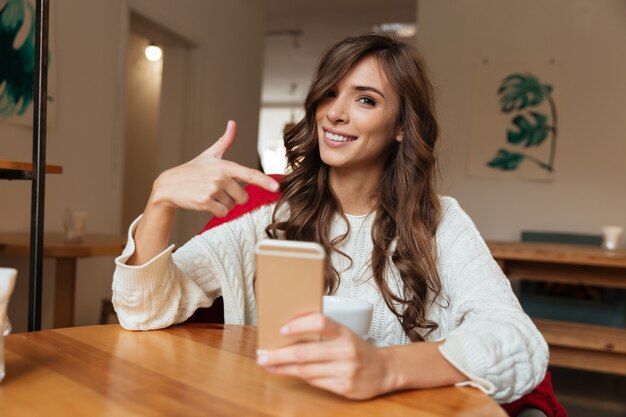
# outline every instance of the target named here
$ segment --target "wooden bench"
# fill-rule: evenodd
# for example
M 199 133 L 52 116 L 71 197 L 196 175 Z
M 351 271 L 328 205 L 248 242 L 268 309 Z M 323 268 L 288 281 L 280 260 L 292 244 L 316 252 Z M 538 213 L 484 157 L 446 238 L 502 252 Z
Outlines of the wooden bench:
M 550 365 L 592 371 L 610 373 L 626 376 L 626 333 L 624 329 L 568 322 L 540 319 L 533 319 L 535 323 L 550 347 Z

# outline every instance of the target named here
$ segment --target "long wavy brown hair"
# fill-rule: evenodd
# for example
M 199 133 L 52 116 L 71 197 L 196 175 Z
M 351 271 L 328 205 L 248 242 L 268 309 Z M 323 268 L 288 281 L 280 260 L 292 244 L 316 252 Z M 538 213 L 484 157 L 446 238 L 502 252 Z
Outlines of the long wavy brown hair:
M 284 140 L 288 162 L 288 172 L 280 183 L 282 194 L 276 205 L 271 224 L 265 229 L 268 237 L 293 240 L 314 241 L 321 244 L 329 255 L 333 251 L 345 255 L 335 246 L 346 238 L 348 233 L 330 241 L 330 226 L 337 212 L 345 218 L 339 201 L 329 184 L 329 167 L 321 160 L 318 144 L 318 132 L 315 118 L 317 106 L 352 67 L 365 57 L 375 57 L 400 98 L 397 126 L 404 133 L 402 142 L 393 140 L 385 155 L 385 165 L 376 194 L 376 215 L 372 231 L 373 250 L 371 261 L 374 279 L 388 307 L 399 319 L 410 341 L 419 341 L 438 327 L 437 323 L 427 320 L 426 312 L 442 289 L 436 266 L 436 252 L 435 233 L 439 222 L 441 208 L 434 184 L 436 173 L 435 145 L 439 134 L 434 110 L 433 89 L 425 70 L 421 57 L 415 48 L 383 35 L 369 34 L 347 38 L 332 45 L 321 58 L 305 100 L 305 116 L 295 127 L 285 133 Z M 403 294 L 394 294 L 385 280 L 389 259 L 397 267 L 403 282 Z M 327 260 L 325 268 L 326 293 L 335 293 L 339 283 L 339 274 Z M 288 219 L 279 220 L 281 207 L 287 207 Z

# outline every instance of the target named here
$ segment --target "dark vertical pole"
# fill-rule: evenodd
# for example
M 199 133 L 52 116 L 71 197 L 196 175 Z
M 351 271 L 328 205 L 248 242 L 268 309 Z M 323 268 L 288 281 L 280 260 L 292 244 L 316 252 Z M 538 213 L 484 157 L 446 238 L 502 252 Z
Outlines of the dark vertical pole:
M 43 241 L 44 219 L 46 144 L 47 88 L 48 46 L 48 22 L 49 0 L 37 0 L 36 5 L 35 75 L 33 91 L 34 101 L 33 136 L 33 173 L 31 199 L 30 273 L 29 292 L 29 312 L 28 331 L 36 331 L 41 329 L 42 279 L 43 257 Z

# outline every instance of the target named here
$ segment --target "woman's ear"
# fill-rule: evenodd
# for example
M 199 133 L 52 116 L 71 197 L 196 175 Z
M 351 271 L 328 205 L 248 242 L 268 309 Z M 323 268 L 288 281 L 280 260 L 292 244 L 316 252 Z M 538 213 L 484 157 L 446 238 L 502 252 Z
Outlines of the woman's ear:
M 404 134 L 403 130 L 401 129 L 398 133 L 396 137 L 395 138 L 397 142 L 402 142 L 403 138 L 403 134 Z

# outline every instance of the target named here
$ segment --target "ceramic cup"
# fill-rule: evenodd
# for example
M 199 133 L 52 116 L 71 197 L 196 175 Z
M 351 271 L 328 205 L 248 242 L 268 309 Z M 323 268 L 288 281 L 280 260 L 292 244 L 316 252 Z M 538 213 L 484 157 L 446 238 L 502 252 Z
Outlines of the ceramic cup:
M 360 299 L 336 296 L 323 296 L 323 313 L 335 321 L 349 328 L 355 333 L 364 339 L 367 339 L 371 326 L 373 311 L 373 305 L 368 301 Z
M 0 381 L 2 381 L 5 375 L 4 356 L 4 337 L 10 330 L 10 325 L 8 321 L 6 312 L 10 296 L 14 287 L 17 274 L 17 270 L 10 268 L 0 268 Z
M 602 226 L 603 242 L 603 246 L 605 249 L 612 250 L 616 249 L 620 243 L 623 231 L 623 228 L 620 226 L 609 225 L 611 226 Z

